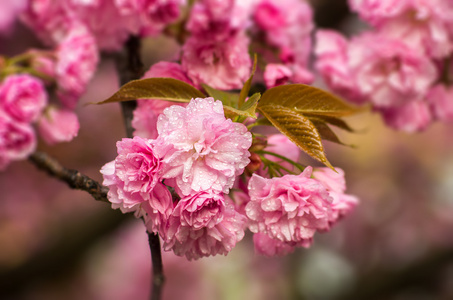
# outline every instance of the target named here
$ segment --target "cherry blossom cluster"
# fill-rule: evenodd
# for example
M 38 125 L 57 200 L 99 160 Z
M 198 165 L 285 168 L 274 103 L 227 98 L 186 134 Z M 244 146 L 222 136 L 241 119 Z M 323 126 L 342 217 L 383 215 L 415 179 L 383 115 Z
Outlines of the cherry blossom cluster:
M 0 28 L 0 34 L 11 31 L 12 24 L 17 19 L 27 25 L 49 49 L 30 50 L 16 60 L 3 57 L 0 66 L 1 76 L 0 80 L 8 85 L 17 84 L 18 80 L 6 81 L 7 76 L 29 76 L 46 88 L 43 93 L 51 93 L 38 116 L 27 124 L 36 123 L 43 139 L 50 144 L 71 140 L 77 134 L 79 126 L 74 110 L 89 81 L 95 73 L 101 51 L 119 51 L 130 36 L 146 37 L 164 34 L 174 37 L 182 46 L 178 62 L 171 63 L 161 62 L 146 73 L 144 77 L 157 77 L 171 69 L 172 75 L 164 76 L 180 79 L 198 87 L 202 84 L 225 90 L 241 88 L 250 75 L 251 63 L 249 49 L 259 54 L 265 84 L 270 87 L 288 82 L 309 83 L 314 79 L 308 68 L 308 62 L 311 43 L 310 35 L 313 28 L 311 8 L 304 1 L 292 0 L 277 1 L 273 0 L 227 1 L 201 0 L 191 4 L 184 0 L 92 0 L 84 1 L 62 0 L 19 0 L 2 2 L 0 9 L 4 15 Z M 156 138 L 156 131 L 141 130 L 145 128 L 155 128 L 156 117 L 169 104 L 153 103 L 161 108 L 152 107 L 148 104 L 140 104 L 134 121 L 137 131 L 148 132 L 151 138 Z M 35 149 L 36 138 L 30 127 L 24 139 L 28 141 L 19 154 L 4 154 L 4 161 L 23 159 Z M 12 138 L 5 135 L 3 149 L 9 149 L 16 144 Z M 5 153 L 11 150 L 1 150 Z
M 183 70 L 196 85 L 204 83 L 220 89 L 230 89 L 239 88 L 248 77 L 250 72 L 251 60 L 248 54 L 249 49 L 260 54 L 260 59 L 264 65 L 265 83 L 270 87 L 290 81 L 296 83 L 310 83 L 314 77 L 308 69 L 308 62 L 311 49 L 311 33 L 313 29 L 312 12 L 310 7 L 305 1 L 293 0 L 225 0 L 199 0 L 192 4 L 184 0 L 87 0 L 83 1 L 65 0 L 18 0 L 13 3 L 3 4 L 2 10 L 11 16 L 5 19 L 4 30 L 8 27 L 15 16 L 19 15 L 20 20 L 30 27 L 45 44 L 51 47 L 59 46 L 74 30 L 83 30 L 93 38 L 98 51 L 119 51 L 130 36 L 148 37 L 164 34 L 174 37 L 182 46 L 180 60 Z
M 77 134 L 79 129 L 79 122 L 74 110 L 79 99 L 93 75 L 98 61 L 98 54 L 94 40 L 83 28 L 75 28 L 52 50 L 29 50 L 22 54 L 12 57 L 0 57 L 0 114 L 2 120 L 0 124 L 0 153 L 1 169 L 5 168 L 11 161 L 25 159 L 36 149 L 36 133 L 31 125 L 36 124 L 37 130 L 44 141 L 49 144 L 71 141 Z
M 254 240 L 257 252 L 266 255 L 281 255 L 289 253 L 297 247 L 309 247 L 316 231 L 325 231 L 341 217 L 352 209 L 358 201 L 355 197 L 345 194 L 344 173 L 338 168 L 336 172 L 323 167 L 314 171 L 309 166 L 300 174 L 283 174 L 279 177 L 270 178 L 264 161 L 272 161 L 276 165 L 284 165 L 272 156 L 259 158 L 259 164 L 255 167 L 250 151 L 264 148 L 251 145 L 262 140 L 254 138 L 245 125 L 225 117 L 222 103 L 211 98 L 195 98 L 187 106 L 173 105 L 164 109 L 158 117 L 152 134 L 155 138 L 144 138 L 136 136 L 132 139 L 124 139 L 117 143 L 118 155 L 115 160 L 108 163 L 101 169 L 104 179 L 103 184 L 109 187 L 108 197 L 113 207 L 124 212 L 134 212 L 137 217 L 143 217 L 149 231 L 160 235 L 164 243 L 163 248 L 168 251 L 173 250 L 175 254 L 191 259 L 220 254 L 227 254 L 244 235 L 244 231 L 248 228 L 255 234 Z M 265 150 L 274 150 L 282 155 L 288 155 L 297 160 L 300 150 L 285 137 L 279 135 L 269 137 L 269 142 L 279 142 L 278 146 L 270 144 Z M 144 100 L 150 102 L 160 102 L 157 100 Z M 290 165 L 284 170 L 289 170 L 294 166 Z
M 249 49 L 259 54 L 260 60 L 266 67 L 262 69 L 267 87 L 271 87 L 289 82 L 298 83 L 311 83 L 314 77 L 308 69 L 308 61 L 311 49 L 311 39 L 310 35 L 313 28 L 311 7 L 306 2 L 295 0 L 285 0 L 281 1 L 267 0 L 242 1 L 238 0 L 219 1 L 215 0 L 200 0 L 192 6 L 186 19 L 181 22 L 185 25 L 182 32 L 176 33 L 182 41 L 182 46 L 180 60 L 181 66 L 173 66 L 178 72 L 179 79 L 189 82 L 198 88 L 202 84 L 206 84 L 214 88 L 226 90 L 241 88 L 250 75 L 251 63 Z M 145 75 L 145 77 L 156 77 L 152 72 Z
M 134 114 L 135 137 L 117 142 L 118 157 L 101 169 L 112 207 L 144 219 L 147 229 L 161 237 L 164 249 L 191 259 L 227 253 L 243 238 L 247 228 L 253 233 L 256 252 L 266 255 L 280 255 L 290 253 L 297 247 L 309 247 L 315 233 L 326 231 L 357 204 L 357 198 L 345 193 L 344 173 L 340 170 L 303 168 L 297 163 L 300 150 L 283 135 L 261 136 L 249 133 L 246 120 L 235 122 L 225 116 L 222 102 L 213 98 L 196 98 L 185 104 L 173 105 L 169 102 L 157 100 L 140 100 Z M 34 126 L 48 144 L 71 140 L 77 133 L 79 125 L 74 111 L 96 69 L 101 51 L 119 51 L 131 36 L 144 37 L 164 34 L 175 38 L 182 47 L 176 62 L 159 62 L 150 67 L 143 77 L 167 77 L 181 80 L 199 89 L 210 87 L 221 90 L 241 89 L 251 73 L 252 61 L 248 50 L 258 54 L 258 73 L 268 88 L 287 83 L 311 83 L 314 75 L 308 69 L 313 25 L 311 8 L 306 2 L 297 0 L 203 0 L 187 3 L 183 0 L 85 0 L 24 0 L 5 7 L 36 33 L 48 49 L 32 50 L 13 57 L 0 57 L 0 167 L 4 169 L 10 161 L 27 158 L 37 146 Z M 8 30 L 10 24 L 2 24 L 0 30 Z
M 33 30 L 50 49 L 46 50 L 31 50 L 13 57 L 0 57 L 0 168 L 4 170 L 10 161 L 25 159 L 36 149 L 36 135 L 32 125 L 36 124 L 37 130 L 45 142 L 52 144 L 71 140 L 77 135 L 79 128 L 78 118 L 74 111 L 89 82 L 95 73 L 99 58 L 99 50 L 120 50 L 127 38 L 131 35 L 145 36 L 160 33 L 167 24 L 177 19 L 180 13 L 180 7 L 185 1 L 175 0 L 148 1 L 144 0 L 119 1 L 109 0 L 83 1 L 58 0 L 21 0 L 17 1 L 3 1 L 0 7 L 0 17 L 4 15 L 0 23 L 0 34 L 9 34 L 16 18 L 20 19 Z
M 309 59 L 312 46 L 311 34 L 314 27 L 312 10 L 308 3 L 304 1 L 294 0 L 266 0 L 257 2 L 253 17 L 258 29 L 255 29 L 256 39 L 259 40 L 258 36 L 263 36 L 264 40 L 257 52 L 261 54 L 265 59 L 267 63 L 264 73 L 264 79 L 265 83 L 268 88 L 290 82 L 309 84 L 314 80 L 314 76 L 309 70 Z
M 114 208 L 119 208 L 124 212 L 134 211 L 137 216 L 143 216 L 150 232 L 159 233 L 164 242 L 163 248 L 167 250 L 173 249 L 176 254 L 192 259 L 211 255 L 228 253 L 243 236 L 245 218 L 235 211 L 232 204 L 223 196 L 232 188 L 235 178 L 242 173 L 249 162 L 249 151 L 252 141 L 251 134 L 244 125 L 225 118 L 222 103 L 211 98 L 193 100 L 185 107 L 176 105 L 166 108 L 157 121 L 157 139 L 145 139 L 138 137 L 123 140 L 117 144 L 118 156 L 115 160 L 105 165 L 100 172 L 104 175 L 104 184 L 110 188 L 108 196 Z M 171 188 L 178 196 L 179 200 L 174 200 L 167 187 Z
M 200 84 L 206 84 L 214 88 L 226 90 L 240 88 L 250 75 L 251 63 L 249 48 L 260 54 L 260 59 L 266 66 L 264 72 L 265 83 L 270 87 L 288 82 L 301 83 L 309 83 L 313 80 L 313 76 L 308 70 L 308 61 L 310 52 L 311 40 L 310 34 L 313 27 L 311 10 L 307 3 L 296 0 L 272 1 L 248 1 L 230 0 L 226 1 L 202 0 L 195 3 L 191 8 L 186 19 L 181 22 L 184 26 L 182 31 L 175 33 L 182 43 L 180 60 L 181 66 L 176 68 L 181 69 L 184 79 L 199 88 Z M 154 74 L 148 74 L 144 77 L 149 77 Z
M 31 126 L 35 123 L 44 140 L 51 144 L 72 139 L 77 133 L 79 125 L 74 110 L 95 71 L 101 51 L 119 51 L 130 36 L 147 37 L 162 34 L 175 38 L 182 46 L 175 62 L 158 62 L 143 77 L 169 77 L 179 79 L 199 88 L 205 84 L 220 90 L 240 89 L 250 75 L 252 62 L 249 52 L 258 53 L 258 75 L 268 88 L 287 83 L 311 83 L 314 77 L 308 66 L 312 49 L 313 12 L 305 0 L 201 0 L 193 2 L 182 0 L 19 0 L 0 3 L 0 34 L 10 31 L 13 21 L 17 18 L 27 25 L 50 49 L 32 50 L 15 58 L 0 57 L 0 78 L 4 97 L 8 98 L 21 80 L 7 80 L 12 76 L 26 77 L 46 88 L 45 104 L 39 111 L 38 116 L 27 121 L 17 121 L 2 107 L 2 132 L 10 132 L 4 128 L 16 122 L 15 127 L 25 128 L 21 134 L 12 136 L 3 133 L 1 152 L 4 167 L 12 160 L 23 159 L 35 149 L 36 138 Z M 374 110 L 381 113 L 388 125 L 398 130 L 415 131 L 425 129 L 432 120 L 453 120 L 453 112 L 451 78 L 453 74 L 453 19 L 452 6 L 449 0 L 405 0 L 401 1 L 349 0 L 350 7 L 365 21 L 369 23 L 371 29 L 349 39 L 334 31 L 318 30 L 316 34 L 316 69 L 334 92 L 357 104 L 371 103 Z M 170 103 L 142 100 L 134 114 L 133 124 L 139 136 L 156 139 L 156 118 Z M 36 103 L 42 103 L 39 93 L 33 93 Z M 15 101 L 0 100 L 11 104 Z
M 382 115 L 386 123 L 392 128 L 409 132 L 423 130 L 434 120 L 453 121 L 453 90 L 451 86 L 453 45 L 453 6 L 450 0 L 425 1 L 421 0 L 384 1 L 366 0 L 349 0 L 349 6 L 372 28 L 348 40 L 339 33 L 331 30 L 319 30 L 316 35 L 316 46 L 315 50 L 317 57 L 316 67 L 329 87 L 336 93 L 357 104 L 371 103 L 374 109 Z
M 67 0 L 28 0 L 28 5 L 22 15 L 23 21 L 45 42 L 49 45 L 58 45 L 76 28 L 82 27 L 93 36 L 98 49 L 110 51 L 120 50 L 130 35 L 147 36 L 159 34 L 166 25 L 174 21 L 179 17 L 181 5 L 185 4 L 185 0 L 94 0 L 79 1 Z

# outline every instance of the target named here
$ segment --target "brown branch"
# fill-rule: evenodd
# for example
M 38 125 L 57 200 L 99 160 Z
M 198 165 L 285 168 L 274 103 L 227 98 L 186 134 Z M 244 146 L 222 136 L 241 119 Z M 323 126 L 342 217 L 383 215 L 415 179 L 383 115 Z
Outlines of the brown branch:
M 120 82 L 122 86 L 132 80 L 139 79 L 143 73 L 143 66 L 140 53 L 141 45 L 140 37 L 131 36 L 125 45 L 125 52 L 119 54 L 116 58 L 116 64 L 118 72 L 120 75 Z M 153 271 L 152 272 L 151 292 L 150 299 L 153 300 L 160 300 L 165 279 L 164 277 L 160 243 L 159 236 L 149 232 L 149 244 L 151 252 L 152 264 Z M 121 104 L 126 132 L 128 138 L 133 138 L 133 128 L 131 124 L 133 117 L 133 112 L 137 105 L 137 101 L 127 101 L 125 102 L 121 102 Z
M 45 171 L 50 175 L 67 183 L 72 189 L 76 189 L 85 191 L 92 195 L 95 200 L 99 201 L 108 202 L 107 196 L 108 188 L 102 185 L 96 181 L 85 175 L 76 170 L 68 169 L 62 166 L 58 161 L 47 154 L 43 152 L 37 151 L 29 156 L 29 160 L 35 164 L 38 168 Z
M 163 271 L 163 266 L 161 253 L 160 248 L 161 250 L 159 236 L 153 233 L 148 233 L 149 244 L 151 251 L 151 256 L 153 269 L 152 278 L 152 283 L 151 300 L 157 300 L 161 299 L 163 284 L 164 286 L 165 279 Z
M 140 53 L 141 45 L 140 38 L 135 36 L 131 36 L 128 40 L 125 45 L 125 50 L 117 55 L 115 60 L 117 69 L 119 74 L 120 84 L 123 85 L 133 80 L 141 78 L 143 74 L 143 65 L 141 61 L 141 57 Z M 126 133 L 127 137 L 132 138 L 134 129 L 131 124 L 133 117 L 133 112 L 137 105 L 137 101 L 129 101 L 121 102 L 121 105 Z

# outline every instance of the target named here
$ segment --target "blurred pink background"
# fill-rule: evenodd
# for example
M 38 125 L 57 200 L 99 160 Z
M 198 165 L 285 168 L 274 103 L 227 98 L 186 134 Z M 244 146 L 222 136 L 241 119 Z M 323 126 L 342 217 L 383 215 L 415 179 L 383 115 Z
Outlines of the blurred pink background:
M 362 200 L 357 209 L 328 233 L 317 235 L 312 248 L 299 250 L 287 257 L 267 258 L 255 255 L 251 236 L 247 235 L 227 257 L 216 257 L 190 262 L 166 252 L 163 257 L 166 280 L 163 299 L 453 299 L 453 124 L 433 124 L 424 133 L 408 134 L 395 132 L 385 127 L 377 114 L 364 113 L 348 120 L 358 134 L 338 134 L 346 144 L 353 144 L 357 148 L 352 148 L 326 143 L 328 157 L 332 164 L 345 170 L 348 188 L 347 192 L 358 196 Z M 98 203 L 84 192 L 71 190 L 64 184 L 38 170 L 27 161 L 12 164 L 0 177 L 0 299 L 119 299 L 148 299 L 151 267 L 146 233 L 142 222 L 112 210 L 104 203 Z M 50 148 L 41 143 L 38 148 L 45 150 L 67 167 L 76 169 L 101 182 L 100 167 L 116 156 L 115 142 L 125 136 L 119 105 L 112 104 L 100 106 L 83 104 L 104 100 L 119 88 L 113 59 L 105 57 L 77 110 L 81 126 L 79 136 L 73 141 Z M 39 43 L 23 27 L 15 27 L 9 35 L 0 37 L 0 54 L 11 55 L 25 50 L 28 46 L 39 47 Z M 163 59 L 171 60 L 177 50 L 171 41 L 162 38 L 158 40 L 145 40 L 143 55 L 146 66 Z M 345 19 L 341 26 L 354 30 L 354 19 Z M 303 163 L 317 164 L 304 155 Z

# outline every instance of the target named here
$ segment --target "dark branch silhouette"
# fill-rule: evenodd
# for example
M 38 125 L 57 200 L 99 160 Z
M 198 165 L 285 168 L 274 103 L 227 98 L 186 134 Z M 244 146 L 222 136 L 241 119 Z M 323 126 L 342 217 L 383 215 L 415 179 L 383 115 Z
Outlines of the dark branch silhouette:
M 102 185 L 96 181 L 85 175 L 76 170 L 68 169 L 61 165 L 58 161 L 47 154 L 43 152 L 37 151 L 29 157 L 29 160 L 35 164 L 38 168 L 45 171 L 50 175 L 67 183 L 72 189 L 76 189 L 85 191 L 92 195 L 95 200 L 99 201 L 108 202 L 107 196 L 108 188 Z

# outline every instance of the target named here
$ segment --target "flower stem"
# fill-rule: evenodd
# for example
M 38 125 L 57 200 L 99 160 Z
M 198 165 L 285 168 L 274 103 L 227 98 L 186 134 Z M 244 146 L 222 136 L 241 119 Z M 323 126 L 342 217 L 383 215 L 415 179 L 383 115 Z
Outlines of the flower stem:
M 305 168 L 306 167 L 302 165 L 287 158 L 283 156 L 273 152 L 262 150 L 258 151 L 255 152 L 258 154 L 265 154 L 274 156 L 287 162 L 296 167 L 301 171 L 303 171 Z
M 283 176 L 284 175 L 282 171 L 282 170 L 288 173 L 288 174 L 292 174 L 294 175 L 296 174 L 292 171 L 284 167 L 279 164 L 268 159 L 262 156 L 261 155 L 261 159 L 263 163 L 268 169 L 268 173 L 271 178 L 276 176 L 275 172 L 278 173 L 279 176 Z

